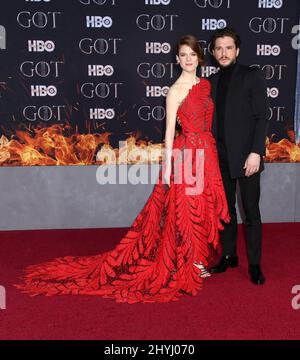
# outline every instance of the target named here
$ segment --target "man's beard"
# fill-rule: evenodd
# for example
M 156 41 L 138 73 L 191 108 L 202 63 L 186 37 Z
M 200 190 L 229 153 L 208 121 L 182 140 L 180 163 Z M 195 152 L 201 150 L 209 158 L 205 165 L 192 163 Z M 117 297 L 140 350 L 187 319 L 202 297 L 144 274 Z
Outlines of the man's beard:
M 217 60 L 219 66 L 224 69 L 228 68 L 234 64 L 236 63 L 236 58 L 231 61 L 230 62 L 230 63 L 226 65 L 222 65 L 220 62 L 221 58 L 218 62 Z M 226 58 L 226 60 L 230 60 L 228 59 Z

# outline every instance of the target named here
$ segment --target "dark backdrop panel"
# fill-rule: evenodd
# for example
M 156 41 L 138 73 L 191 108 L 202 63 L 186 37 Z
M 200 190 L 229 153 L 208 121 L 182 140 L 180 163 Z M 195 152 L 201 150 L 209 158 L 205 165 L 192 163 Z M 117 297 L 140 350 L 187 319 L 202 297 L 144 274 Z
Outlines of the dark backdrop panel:
M 69 0 L 29 1 L 5 0 L 1 2 L 0 23 L 0 82 L 0 130 L 1 136 L 0 161 L 1 165 L 48 165 L 91 164 L 96 163 L 96 152 L 105 141 L 115 148 L 120 140 L 125 140 L 130 136 L 155 143 L 163 142 L 165 113 L 164 105 L 167 89 L 178 77 L 180 70 L 175 63 L 174 46 L 179 37 L 185 34 L 195 34 L 206 52 L 206 66 L 199 71 L 199 75 L 206 77 L 216 69 L 208 50 L 209 41 L 215 29 L 227 25 L 236 28 L 243 40 L 239 62 L 260 67 L 266 78 L 270 102 L 269 117 L 269 135 L 274 145 L 284 138 L 289 139 L 288 144 L 292 148 L 295 110 L 295 94 L 297 67 L 297 51 L 292 45 L 293 34 L 292 29 L 299 22 L 299 0 L 250 0 L 246 1 L 230 0 Z M 291 156 L 275 156 L 270 160 L 291 161 Z

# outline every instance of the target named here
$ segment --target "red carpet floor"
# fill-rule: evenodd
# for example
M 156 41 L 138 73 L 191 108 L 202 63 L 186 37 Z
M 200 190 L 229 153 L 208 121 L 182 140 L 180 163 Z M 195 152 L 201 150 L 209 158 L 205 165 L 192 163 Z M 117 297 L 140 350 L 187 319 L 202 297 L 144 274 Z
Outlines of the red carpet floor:
M 47 297 L 41 296 L 33 298 L 16 290 L 13 286 L 25 266 L 49 260 L 55 257 L 69 255 L 91 255 L 112 249 L 127 229 L 107 229 L 50 231 L 22 231 L 0 232 L 0 284 L 6 288 L 7 303 L 5 310 L 0 310 L 0 339 L 64 339 L 145 340 L 150 339 L 155 340 L 236 339 L 300 339 L 300 310 L 294 310 L 291 305 L 292 297 L 292 286 L 300 284 L 300 224 L 264 224 L 263 230 L 264 236 L 262 265 L 267 279 L 265 286 L 256 286 L 251 284 L 248 277 L 243 234 L 240 230 L 239 243 L 240 266 L 209 278 L 205 282 L 203 290 L 195 297 L 184 296 L 178 302 L 158 304 L 117 304 L 113 300 L 90 296 L 63 296 Z

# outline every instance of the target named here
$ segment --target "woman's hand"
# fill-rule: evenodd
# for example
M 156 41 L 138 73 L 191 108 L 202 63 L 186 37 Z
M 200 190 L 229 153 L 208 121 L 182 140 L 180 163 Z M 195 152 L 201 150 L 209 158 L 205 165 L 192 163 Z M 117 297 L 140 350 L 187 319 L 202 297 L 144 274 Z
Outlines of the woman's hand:
M 169 188 L 170 186 L 171 171 L 170 167 L 165 167 L 163 170 L 163 176 L 162 178 L 163 184 L 168 185 Z

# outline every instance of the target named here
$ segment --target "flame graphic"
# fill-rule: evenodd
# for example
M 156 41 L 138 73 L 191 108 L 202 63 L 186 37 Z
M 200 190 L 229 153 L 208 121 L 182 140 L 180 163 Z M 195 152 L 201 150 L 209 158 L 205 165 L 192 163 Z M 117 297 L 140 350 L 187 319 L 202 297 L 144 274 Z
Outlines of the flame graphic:
M 283 139 L 278 142 L 273 142 L 274 136 L 267 138 L 266 143 L 266 151 L 265 162 L 300 162 L 300 143 L 295 144 L 295 135 L 294 131 L 290 130 L 287 132 L 290 139 Z
M 36 128 L 30 131 L 24 130 L 17 130 L 11 140 L 2 135 L 0 139 L 0 166 L 4 166 L 71 165 L 86 165 L 109 164 L 113 163 L 124 164 L 146 163 L 147 164 L 160 163 L 162 158 L 163 143 L 155 144 L 141 140 L 137 140 L 135 136 L 131 136 L 122 142 L 120 148 L 114 148 L 110 145 L 109 140 L 110 133 L 106 132 L 99 134 L 81 134 L 77 133 L 73 134 L 70 126 L 56 124 L 46 128 Z M 294 142 L 294 132 L 289 130 L 288 134 L 291 140 L 283 139 L 278 142 L 274 142 L 272 137 L 266 139 L 266 154 L 265 158 L 266 162 L 300 162 L 300 144 L 296 145 Z
M 122 142 L 122 147 L 115 149 L 109 144 L 109 137 L 111 133 L 106 132 L 99 134 L 81 134 L 77 133 L 69 135 L 67 133 L 71 133 L 70 127 L 57 124 L 46 128 L 36 128 L 31 131 L 18 130 L 10 141 L 3 134 L 0 139 L 0 166 L 21 166 L 52 165 L 81 165 L 110 164 L 111 162 L 107 160 L 107 154 L 115 154 L 116 163 L 126 164 L 145 163 L 156 163 L 161 161 L 162 155 L 163 144 L 152 144 L 149 142 L 138 140 L 132 135 Z

